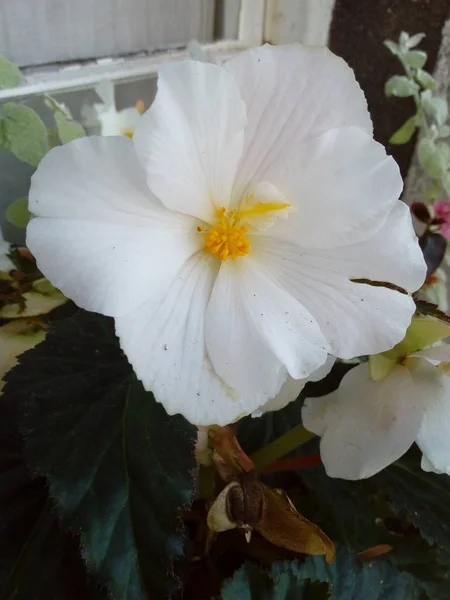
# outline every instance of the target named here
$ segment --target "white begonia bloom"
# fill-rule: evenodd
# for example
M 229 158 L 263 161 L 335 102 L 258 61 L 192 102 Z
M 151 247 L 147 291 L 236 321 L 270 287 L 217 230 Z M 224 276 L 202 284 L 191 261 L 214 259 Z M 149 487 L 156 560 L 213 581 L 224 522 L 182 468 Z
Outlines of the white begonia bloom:
M 423 470 L 450 474 L 450 378 L 449 373 L 450 345 L 444 345 L 428 348 L 412 353 L 390 367 L 386 375 L 375 381 L 371 375 L 368 363 L 363 363 L 352 369 L 346 374 L 337 390 L 323 397 L 307 399 L 302 410 L 303 425 L 310 431 L 321 436 L 320 451 L 327 474 L 332 477 L 355 480 L 371 477 L 401 457 L 415 441 L 423 453 L 422 466 Z
M 92 127 L 100 125 L 100 132 L 102 136 L 123 136 L 132 137 L 135 129 L 142 114 L 141 102 L 138 102 L 135 107 L 126 108 L 118 111 L 116 107 L 114 89 L 114 84 L 109 81 L 103 81 L 94 89 L 103 102 L 94 104 L 92 107 L 88 106 L 83 107 L 82 112 L 82 116 L 83 124 L 87 127 Z
M 288 376 L 303 380 L 326 361 L 327 353 L 346 358 L 386 350 L 403 338 L 415 307 L 410 296 L 388 288 L 351 281 L 356 278 L 388 281 L 411 292 L 423 284 L 425 266 L 406 206 L 397 200 L 403 186 L 397 165 L 374 140 L 366 102 L 349 66 L 325 48 L 309 48 L 298 45 L 273 47 L 267 46 L 247 51 L 220 66 L 189 60 L 164 65 L 159 71 L 158 92 L 152 107 L 141 117 L 133 138 L 83 138 L 50 151 L 39 165 L 30 190 L 30 209 L 37 217 L 29 223 L 27 240 L 40 268 L 52 283 L 81 307 L 114 317 L 119 340 L 138 377 L 170 414 L 181 413 L 195 425 L 226 424 L 251 413 L 276 396 Z

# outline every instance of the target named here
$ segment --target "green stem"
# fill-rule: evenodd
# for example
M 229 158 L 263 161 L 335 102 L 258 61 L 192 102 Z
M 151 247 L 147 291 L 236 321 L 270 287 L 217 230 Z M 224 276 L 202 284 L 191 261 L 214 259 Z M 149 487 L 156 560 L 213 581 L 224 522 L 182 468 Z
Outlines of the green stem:
M 251 458 L 255 464 L 257 471 L 262 471 L 273 463 L 277 461 L 297 448 L 312 439 L 315 435 L 305 429 L 303 425 L 299 424 L 263 448 L 251 455 Z

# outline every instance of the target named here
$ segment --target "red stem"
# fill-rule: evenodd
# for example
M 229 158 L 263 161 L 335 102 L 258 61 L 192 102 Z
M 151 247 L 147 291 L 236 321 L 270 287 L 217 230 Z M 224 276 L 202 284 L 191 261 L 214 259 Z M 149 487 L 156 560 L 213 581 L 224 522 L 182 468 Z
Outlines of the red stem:
M 310 467 L 317 466 L 322 464 L 321 458 L 319 454 L 314 455 L 295 457 L 281 460 L 271 464 L 271 465 L 264 469 L 264 473 L 286 471 L 297 470 Z

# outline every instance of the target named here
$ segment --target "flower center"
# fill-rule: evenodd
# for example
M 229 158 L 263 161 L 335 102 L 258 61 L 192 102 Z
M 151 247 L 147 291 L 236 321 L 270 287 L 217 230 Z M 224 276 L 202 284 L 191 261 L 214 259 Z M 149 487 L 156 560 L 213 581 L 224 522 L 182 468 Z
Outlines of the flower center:
M 233 260 L 241 256 L 247 255 L 250 250 L 250 242 L 246 236 L 249 228 L 242 225 L 238 217 L 238 211 L 234 210 L 227 211 L 224 207 L 217 210 L 218 223 L 208 229 L 205 233 L 205 251 L 209 252 L 224 261 L 231 257 Z M 202 231 L 202 227 L 198 227 L 198 231 Z

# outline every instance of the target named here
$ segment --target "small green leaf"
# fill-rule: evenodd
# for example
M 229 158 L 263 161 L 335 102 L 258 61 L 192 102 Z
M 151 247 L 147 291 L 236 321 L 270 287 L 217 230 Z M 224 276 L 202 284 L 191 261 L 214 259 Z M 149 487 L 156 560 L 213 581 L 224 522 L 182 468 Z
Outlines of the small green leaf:
M 389 140 L 390 144 L 395 144 L 397 145 L 404 144 L 410 141 L 416 129 L 416 120 L 414 116 L 403 123 L 403 125 L 393 134 Z
M 385 40 L 383 43 L 389 50 L 394 56 L 398 56 L 400 53 L 400 49 L 398 45 L 394 42 L 390 40 Z
M 433 96 L 431 90 L 426 90 L 421 93 L 421 100 L 422 106 L 426 114 L 430 117 L 435 120 L 437 125 L 440 126 L 444 125 L 446 123 L 448 116 L 448 105 L 447 100 L 439 96 Z
M 28 209 L 28 197 L 21 197 L 12 202 L 8 207 L 6 211 L 6 216 L 9 222 L 18 227 L 22 228 L 26 227 L 31 217 L 31 214 Z
M 53 112 L 58 136 L 62 143 L 65 144 L 81 137 L 85 137 L 85 131 L 82 125 L 73 119 L 71 112 L 65 104 L 57 101 L 56 99 L 51 96 L 46 96 L 44 102 L 47 107 Z
M 25 106 L 13 103 L 5 103 L 3 106 L 3 114 L 0 123 L 3 135 L 0 144 L 1 149 L 8 150 L 17 156 L 21 160 L 30 164 L 36 167 L 44 155 L 48 152 L 49 148 L 47 130 L 41 119 L 34 110 Z
M 396 76 L 391 77 L 385 84 L 385 92 L 386 96 L 406 97 L 413 96 L 419 89 L 418 85 L 414 80 L 409 79 L 405 76 Z
M 76 121 L 66 118 L 65 115 L 60 112 L 56 112 L 54 116 L 57 127 L 58 134 L 61 141 L 64 144 L 68 143 L 74 140 L 85 136 L 85 131 L 82 125 Z
M 409 38 L 406 44 L 408 49 L 410 49 L 417 46 L 426 36 L 427 35 L 423 33 L 419 33 L 409 37 Z
M 19 86 L 23 81 L 23 76 L 19 68 L 5 58 L 0 56 L 0 89 L 9 88 L 13 88 Z
M 70 111 L 67 106 L 63 103 L 58 101 L 50 95 L 45 95 L 44 103 L 53 113 L 58 112 L 62 113 L 67 119 L 72 119 L 72 115 Z
M 408 33 L 403 31 L 400 33 L 399 40 L 399 44 L 402 49 L 408 49 L 409 47 L 409 43 L 410 37 Z
M 418 147 L 418 155 L 419 161 L 423 169 L 434 179 L 440 179 L 445 172 L 448 166 L 447 156 L 446 151 L 439 147 L 430 139 L 425 138 L 420 141 Z
M 436 88 L 437 83 L 430 73 L 424 70 L 419 68 L 416 73 L 415 76 L 417 80 L 424 89 L 428 89 L 432 90 Z
M 5 395 L 22 405 L 30 466 L 36 472 L 47 476 L 63 522 L 80 534 L 84 557 L 90 569 L 109 587 L 114 600 L 145 600 L 170 596 L 179 585 L 170 575 L 183 554 L 183 536 L 180 514 L 191 502 L 193 490 L 192 471 L 196 466 L 193 451 L 197 430 L 180 416 L 170 417 L 135 378 L 115 336 L 112 320 L 81 311 L 73 318 L 57 322 L 39 347 L 23 356 L 19 366 L 8 373 Z
M 417 50 L 413 50 L 406 53 L 403 58 L 406 64 L 416 69 L 421 69 L 425 64 L 427 59 L 427 55 L 425 52 Z

